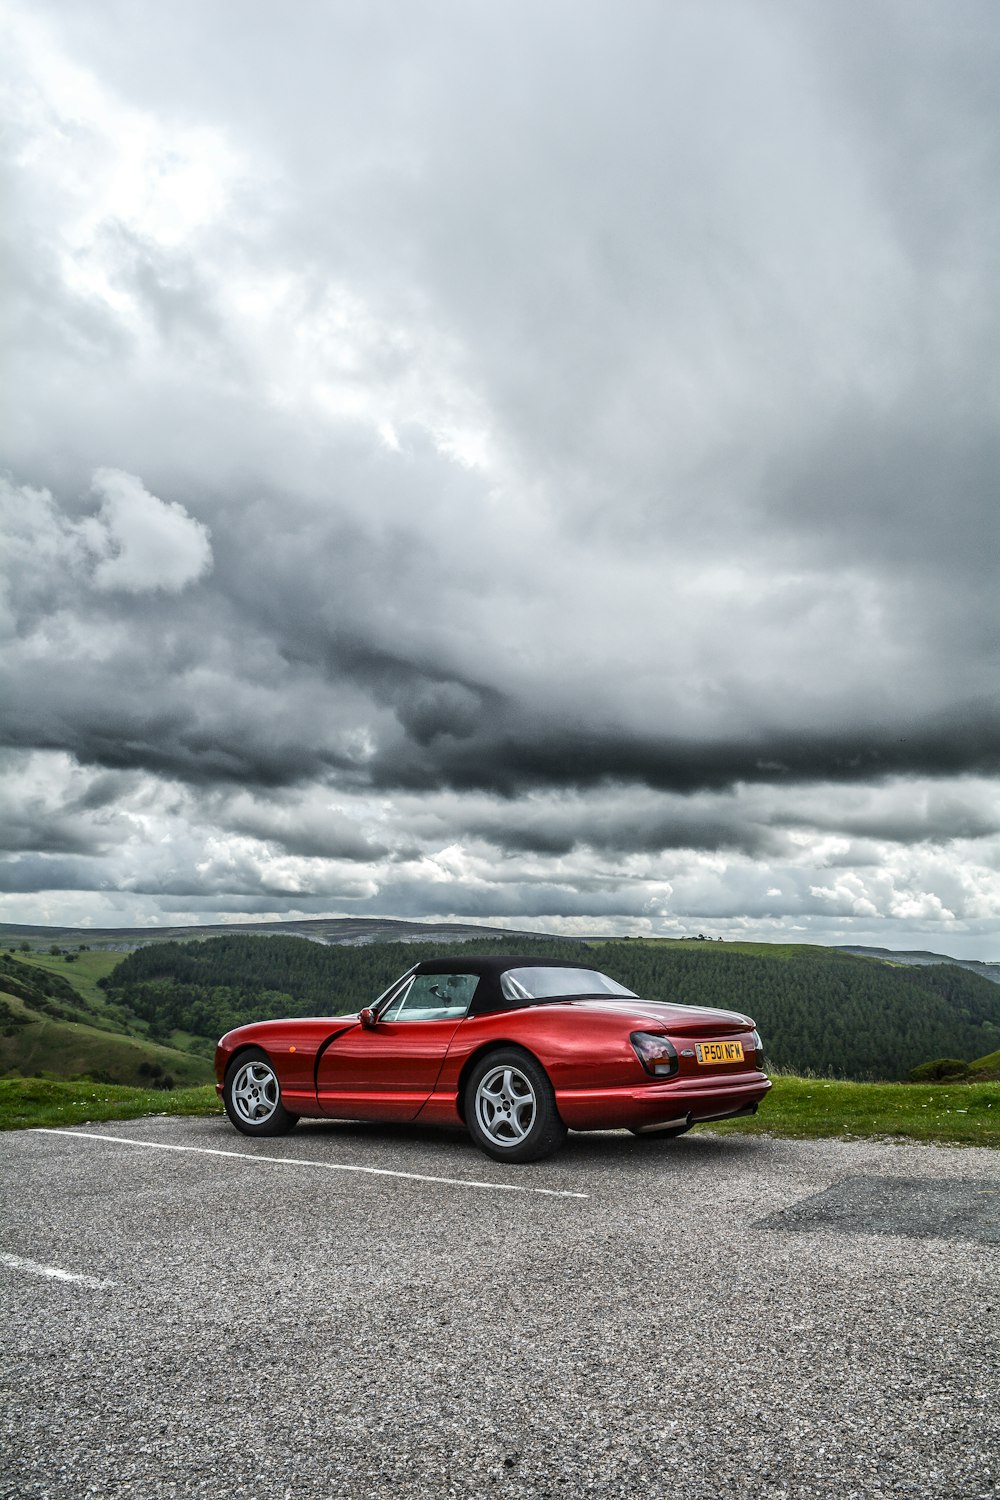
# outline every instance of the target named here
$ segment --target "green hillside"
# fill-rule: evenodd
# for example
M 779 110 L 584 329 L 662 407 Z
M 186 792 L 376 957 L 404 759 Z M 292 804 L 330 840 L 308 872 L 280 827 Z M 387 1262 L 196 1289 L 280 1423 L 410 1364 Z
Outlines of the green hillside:
M 970 1078 L 974 1081 L 1000 1081 L 1000 1048 L 992 1053 L 974 1060 L 970 1064 Z
M 98 981 L 110 974 L 122 958 L 122 954 L 103 951 L 51 954 L 45 950 L 11 955 L 17 962 L 61 979 L 79 994 L 91 1008 L 99 1012 L 108 1008 L 105 994 L 98 986 Z
M 202 1084 L 212 1078 L 209 1058 L 152 1041 L 142 1034 L 145 1026 L 128 1027 L 128 1022 L 96 987 L 96 978 L 105 976 L 112 967 L 101 954 L 94 974 L 78 976 L 84 987 L 90 985 L 96 998 L 93 1002 L 57 969 L 58 958 L 27 964 L 0 954 L 0 1075 L 28 1077 L 47 1076 L 61 1078 L 87 1077 L 101 1082 L 142 1085 Z
M 933 1057 L 982 1057 L 1000 1047 L 1000 987 L 957 966 L 897 966 L 812 946 L 609 940 L 597 943 L 520 937 L 514 941 L 463 942 L 459 955 L 523 952 L 593 964 L 644 997 L 743 1010 L 758 1020 L 772 1067 L 833 1077 L 905 1080 L 913 1067 Z M 372 943 L 357 947 L 325 946 L 292 938 L 239 935 L 185 943 L 157 943 L 126 956 L 100 984 L 111 1003 L 163 1040 L 183 1034 L 212 1040 L 237 1023 L 276 1016 L 345 1013 L 368 1003 L 408 967 L 436 950 L 426 944 Z
M 54 1020 L 39 1016 L 21 1001 L 0 991 L 0 1074 L 27 1076 L 88 1077 L 97 1081 L 139 1085 L 150 1082 L 152 1076 L 187 1086 L 210 1081 L 212 1069 L 205 1059 L 79 1023 Z

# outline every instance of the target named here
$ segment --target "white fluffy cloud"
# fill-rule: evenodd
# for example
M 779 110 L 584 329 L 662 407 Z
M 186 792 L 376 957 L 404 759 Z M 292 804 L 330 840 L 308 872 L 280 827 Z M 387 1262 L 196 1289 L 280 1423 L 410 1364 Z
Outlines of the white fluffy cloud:
M 209 529 L 189 515 L 181 504 L 159 500 L 133 475 L 107 468 L 95 472 L 92 489 L 102 499 L 97 513 L 76 520 L 60 508 L 49 490 L 16 485 L 0 476 L 0 518 L 6 542 L 1 578 L 7 600 L 66 599 L 70 592 L 85 589 L 133 594 L 159 591 L 175 595 L 205 575 L 213 566 Z
M 137 593 L 160 589 L 175 594 L 206 574 L 211 569 L 212 555 L 208 528 L 191 517 L 180 503 L 163 501 L 148 492 L 138 477 L 118 470 L 101 467 L 93 476 L 93 490 L 102 498 L 99 514 L 80 523 L 80 534 L 96 561 L 92 581 L 98 590 Z

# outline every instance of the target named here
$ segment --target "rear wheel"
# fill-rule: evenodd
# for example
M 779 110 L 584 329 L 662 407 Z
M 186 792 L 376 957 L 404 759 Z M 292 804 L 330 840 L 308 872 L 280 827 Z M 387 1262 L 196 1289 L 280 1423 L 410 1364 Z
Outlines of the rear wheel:
M 470 1133 L 482 1151 L 496 1160 L 521 1163 L 540 1159 L 553 1153 L 565 1140 L 566 1128 L 559 1116 L 551 1083 L 544 1069 L 530 1054 L 513 1047 L 492 1051 L 479 1061 L 469 1077 L 464 1094 L 465 1120 Z
M 298 1117 L 285 1109 L 281 1101 L 280 1084 L 272 1063 L 263 1049 L 255 1048 L 241 1053 L 230 1063 L 225 1076 L 223 1096 L 224 1107 L 231 1122 L 242 1133 L 258 1136 L 272 1136 L 286 1133 L 297 1123 Z

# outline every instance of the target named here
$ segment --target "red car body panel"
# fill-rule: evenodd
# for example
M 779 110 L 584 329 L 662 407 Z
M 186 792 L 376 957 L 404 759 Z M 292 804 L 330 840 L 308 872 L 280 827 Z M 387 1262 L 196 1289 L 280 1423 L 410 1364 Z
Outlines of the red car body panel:
M 383 1121 L 411 1121 L 457 1126 L 463 1123 L 462 1093 L 467 1070 L 484 1051 L 508 1044 L 526 1049 L 541 1063 L 553 1084 L 558 1112 L 567 1127 L 580 1130 L 665 1128 L 752 1112 L 771 1087 L 753 1046 L 754 1022 L 740 1013 L 631 999 L 600 997 L 546 1001 L 457 1019 L 390 1021 L 362 1027 L 358 1015 L 256 1023 L 235 1029 L 220 1040 L 215 1059 L 219 1093 L 230 1061 L 246 1047 L 261 1047 L 268 1055 L 280 1080 L 282 1102 L 291 1113 L 307 1117 Z M 629 1037 L 638 1031 L 669 1036 L 678 1052 L 678 1072 L 668 1080 L 654 1077 L 644 1070 Z M 694 1051 L 698 1038 L 742 1041 L 745 1058 L 740 1062 L 700 1065 Z
M 321 1113 L 335 1118 L 407 1121 L 414 1119 L 435 1090 L 451 1041 L 463 1022 L 458 1020 L 431 1020 L 381 1023 L 372 1031 L 358 1024 L 328 1047 L 318 1062 L 316 1077 L 316 1101 Z

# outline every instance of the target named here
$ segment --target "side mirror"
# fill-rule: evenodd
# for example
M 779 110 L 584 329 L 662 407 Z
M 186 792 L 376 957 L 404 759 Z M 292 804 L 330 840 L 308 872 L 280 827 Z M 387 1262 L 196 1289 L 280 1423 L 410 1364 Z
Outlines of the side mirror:
M 363 1029 L 375 1029 L 377 1022 L 376 1013 L 370 1008 L 366 1007 L 361 1010 L 359 1014 L 359 1021 Z

